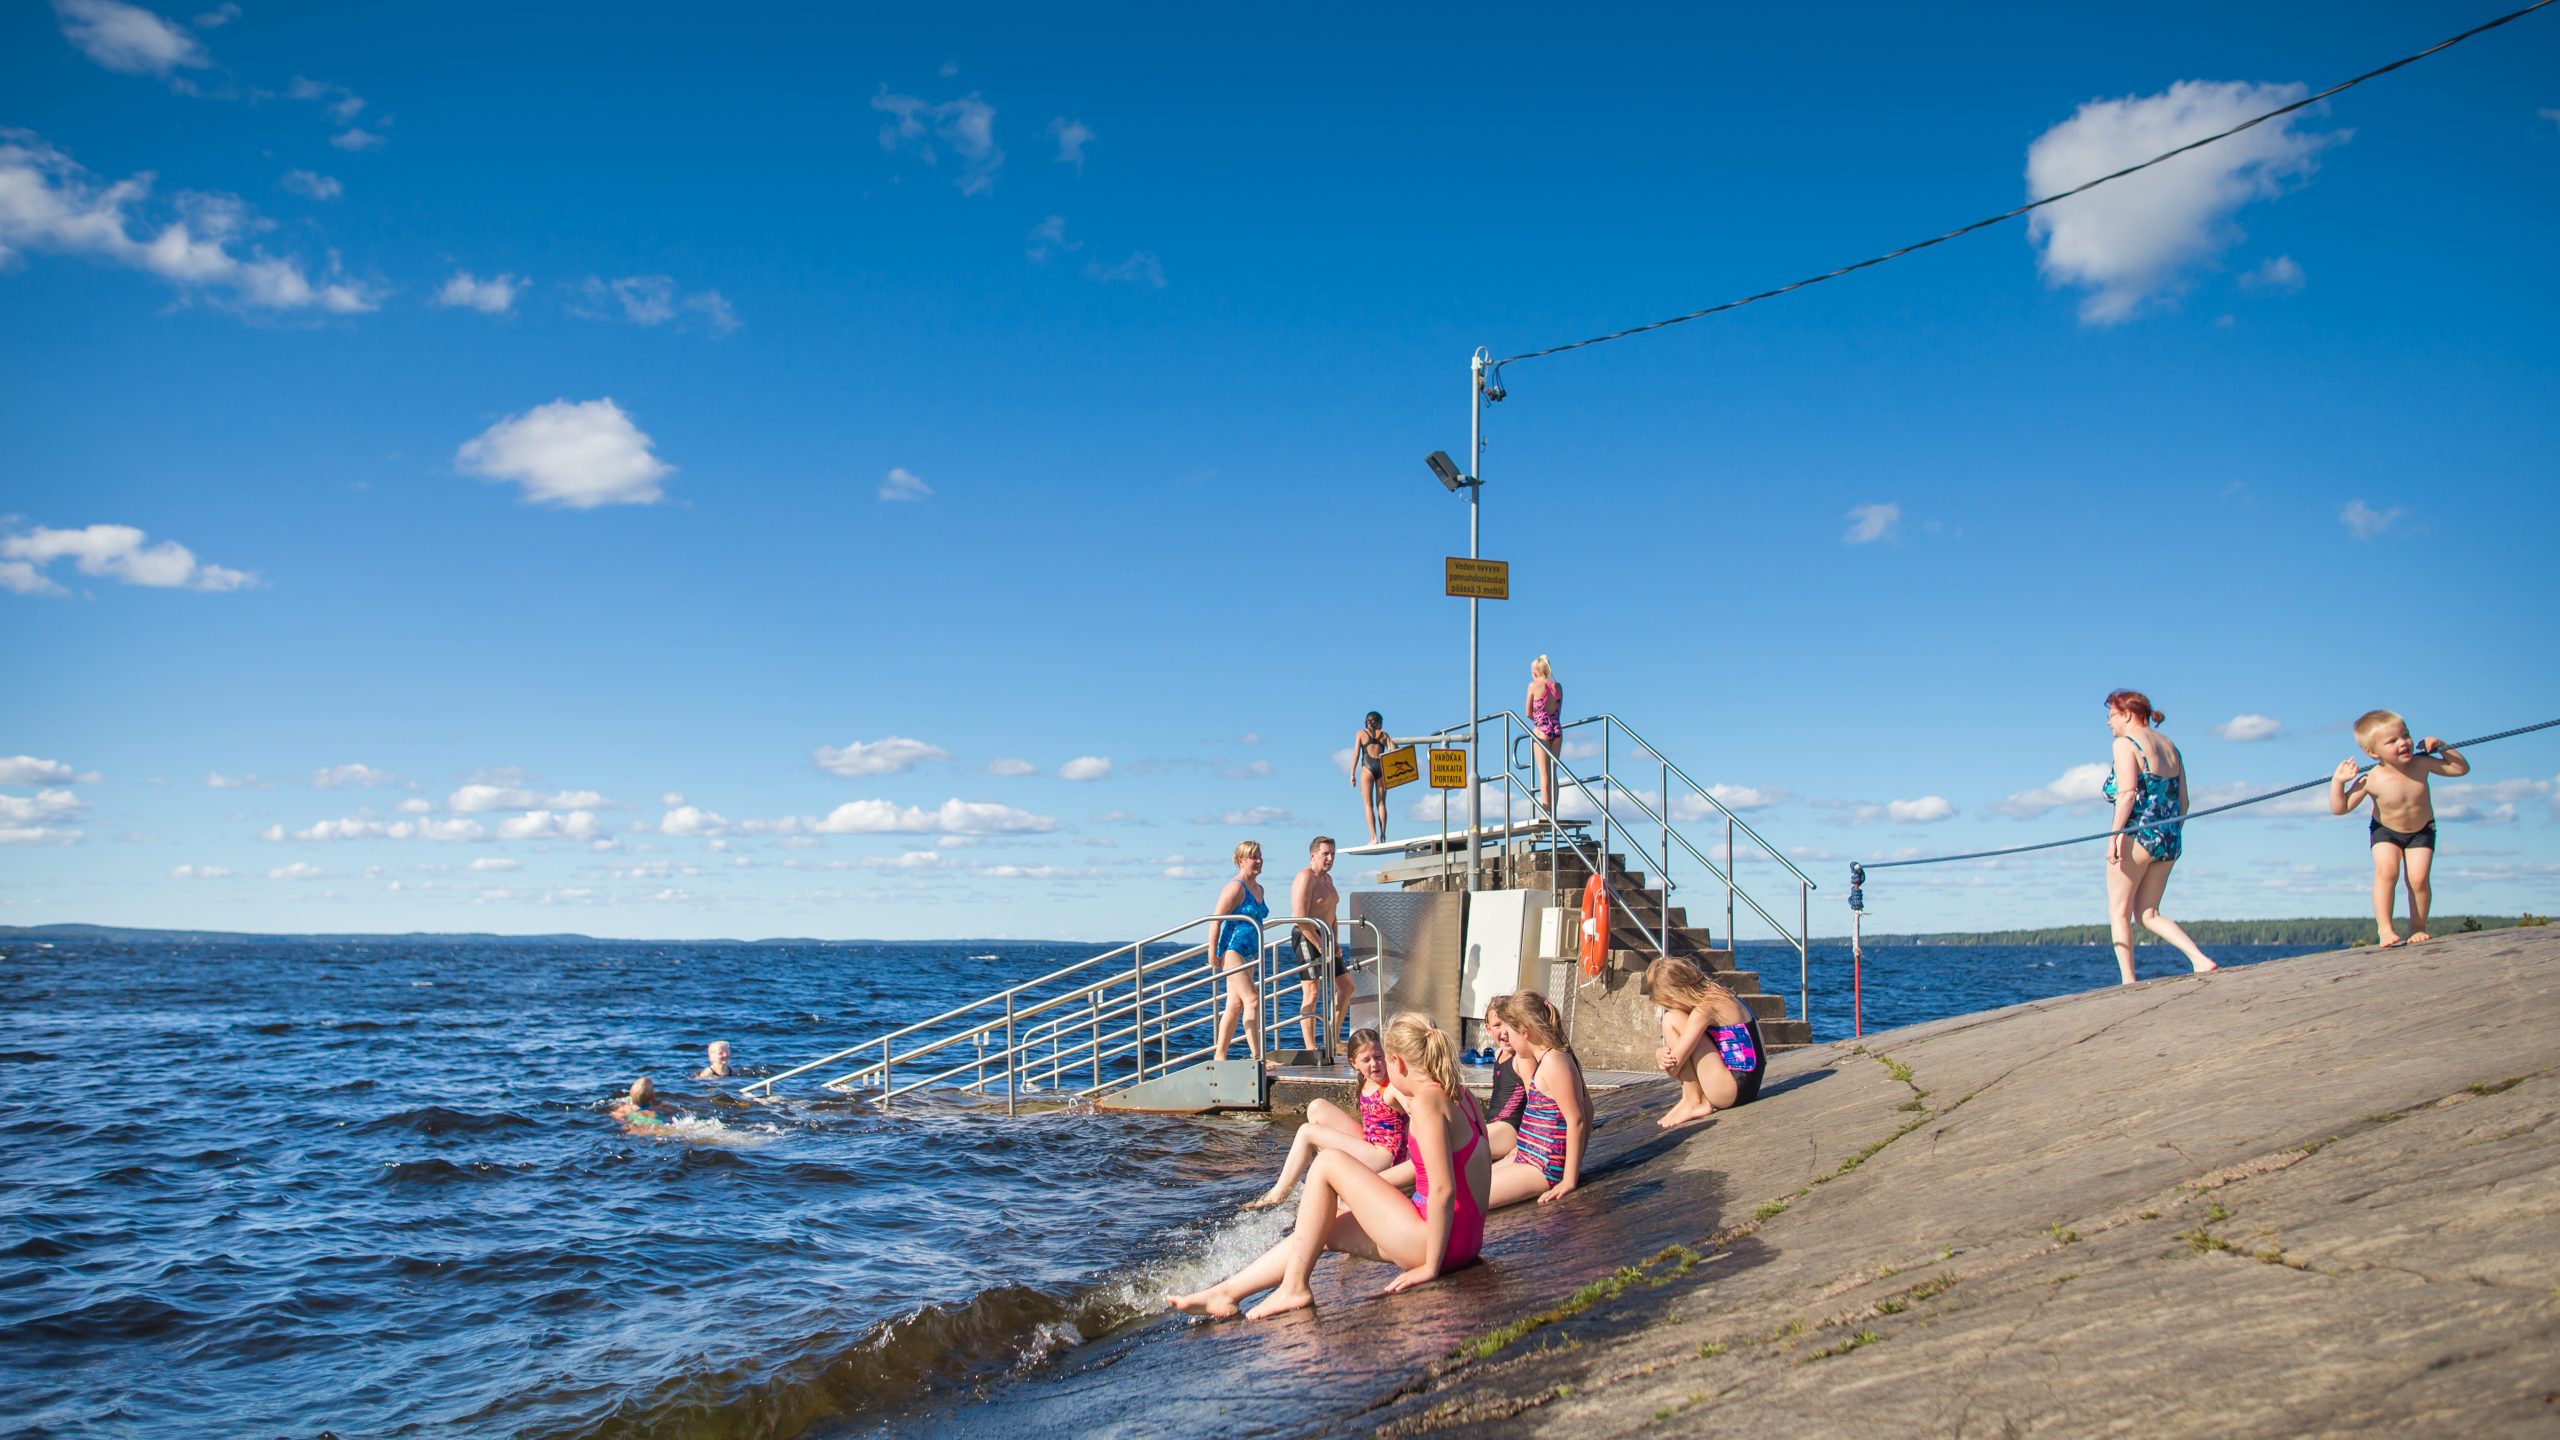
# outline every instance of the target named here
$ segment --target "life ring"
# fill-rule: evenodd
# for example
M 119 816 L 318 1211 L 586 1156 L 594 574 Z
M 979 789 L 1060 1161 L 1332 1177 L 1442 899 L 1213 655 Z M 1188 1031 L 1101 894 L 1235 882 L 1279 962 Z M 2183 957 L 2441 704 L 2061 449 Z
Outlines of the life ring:
M 1582 896 L 1580 949 L 1583 972 L 1587 976 L 1599 976 L 1606 964 L 1607 952 L 1609 892 L 1602 876 L 1594 874 L 1588 880 Z

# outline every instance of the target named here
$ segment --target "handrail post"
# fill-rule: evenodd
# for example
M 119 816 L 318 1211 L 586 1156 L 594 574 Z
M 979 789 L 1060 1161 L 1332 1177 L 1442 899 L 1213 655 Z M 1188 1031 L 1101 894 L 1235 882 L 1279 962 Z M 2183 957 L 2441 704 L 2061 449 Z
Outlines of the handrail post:
M 1725 871 L 1727 895 L 1727 948 L 1732 951 L 1736 945 L 1734 900 L 1735 890 L 1734 828 L 1730 813 L 1725 816 L 1725 844 L 1726 856 Z
M 892 1046 L 889 1038 L 884 1037 L 882 1041 L 883 1056 L 881 1068 L 882 1109 L 888 1109 L 891 1103 L 889 1092 L 894 1088 L 894 1080 L 892 1068 Z
M 1803 1019 L 1810 1028 L 1809 999 L 1809 891 L 1800 881 L 1799 891 L 1800 905 L 1798 944 L 1800 959 L 1800 988 L 1798 1018 Z
M 1671 834 L 1668 795 L 1668 761 L 1663 760 L 1660 784 L 1661 803 L 1658 812 L 1663 817 L 1660 847 L 1660 864 L 1657 880 L 1661 901 L 1657 922 L 1657 952 L 1668 956 L 1668 914 L 1672 889 L 1669 876 Z
M 1143 944 L 1132 949 L 1133 977 L 1132 1008 L 1136 1079 L 1142 1082 L 1146 1079 L 1146 1055 L 1144 1035 L 1144 977 Z
M 1091 1047 L 1091 1083 L 1098 1088 L 1101 1083 L 1100 1068 L 1101 1044 L 1101 1013 L 1099 991 L 1089 992 Z
M 1016 1114 L 1019 1083 L 1019 1057 L 1016 1053 L 1015 1012 L 1015 997 L 1009 989 L 1005 996 L 1006 1036 L 1007 1115 L 1010 1119 Z
M 976 1053 L 976 1080 L 974 1088 L 983 1095 L 986 1083 L 986 1064 L 985 1049 L 986 1035 L 983 1028 L 979 1028 L 974 1033 Z

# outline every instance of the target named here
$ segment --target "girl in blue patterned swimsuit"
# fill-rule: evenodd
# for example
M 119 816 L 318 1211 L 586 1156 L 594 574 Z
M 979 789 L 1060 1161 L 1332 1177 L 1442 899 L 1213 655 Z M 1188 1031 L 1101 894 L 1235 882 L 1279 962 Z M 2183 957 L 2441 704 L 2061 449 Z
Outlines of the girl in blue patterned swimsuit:
M 2133 923 L 2138 918 L 2145 927 L 2183 952 L 2199 974 L 2218 968 L 2159 907 L 2171 869 L 2181 856 L 2185 790 L 2182 754 L 2153 728 L 2166 720 L 2140 691 L 2118 690 L 2106 697 L 2107 722 L 2113 737 L 2112 767 L 2102 793 L 2113 805 L 2112 830 L 2132 832 L 2110 837 L 2108 851 L 2108 888 L 2111 930 L 2122 983 L 2135 984 Z M 2133 783 L 2118 784 L 2128 774 Z

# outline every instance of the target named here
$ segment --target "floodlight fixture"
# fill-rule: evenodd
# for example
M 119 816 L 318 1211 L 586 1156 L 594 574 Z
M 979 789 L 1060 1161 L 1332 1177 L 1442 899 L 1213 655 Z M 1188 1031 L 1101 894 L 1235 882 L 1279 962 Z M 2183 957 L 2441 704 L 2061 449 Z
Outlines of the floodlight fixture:
M 1479 483 L 1459 469 L 1445 451 L 1433 451 L 1426 459 L 1427 465 L 1448 491 L 1455 493 Z

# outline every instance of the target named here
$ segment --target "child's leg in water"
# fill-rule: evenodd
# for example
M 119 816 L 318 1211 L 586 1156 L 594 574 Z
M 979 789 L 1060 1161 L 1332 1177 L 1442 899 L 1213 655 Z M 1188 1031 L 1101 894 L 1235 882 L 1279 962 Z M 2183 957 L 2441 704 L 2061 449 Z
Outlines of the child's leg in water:
M 1301 1197 L 1297 1227 L 1286 1247 L 1284 1272 L 1270 1295 L 1246 1314 L 1248 1319 L 1263 1319 L 1312 1305 L 1310 1282 L 1313 1266 L 1325 1251 L 1332 1250 L 1407 1267 L 1420 1263 L 1426 1251 L 1422 1219 L 1405 1196 L 1340 1155 L 1329 1153 L 1317 1162 Z
M 2376 841 L 2371 848 L 2374 865 L 2372 892 L 2379 944 L 2387 946 L 2402 942 L 2392 923 L 2392 913 L 2402 870 L 2403 852 L 2400 846 L 2387 841 Z
M 2430 940 L 2429 928 L 2432 904 L 2432 894 L 2430 881 L 2433 853 L 2432 847 L 2411 847 L 2404 850 L 2404 861 L 2411 913 L 2410 944 Z
M 1247 1204 L 1248 1209 L 1268 1208 L 1281 1202 L 1313 1163 L 1316 1154 L 1328 1150 L 1347 1154 L 1373 1171 L 1384 1168 L 1392 1157 L 1387 1152 L 1363 1139 L 1355 1122 L 1328 1102 L 1320 1098 L 1311 1104 L 1308 1123 L 1301 1125 L 1293 1137 L 1291 1151 L 1277 1180 L 1268 1192 Z
M 2186 955 L 2196 973 L 2204 973 L 2220 968 L 2206 956 L 2182 928 L 2159 912 L 2158 905 L 2175 861 L 2148 860 L 2139 863 L 2136 882 L 2136 908 L 2143 925 L 2155 935 L 2167 941 Z

